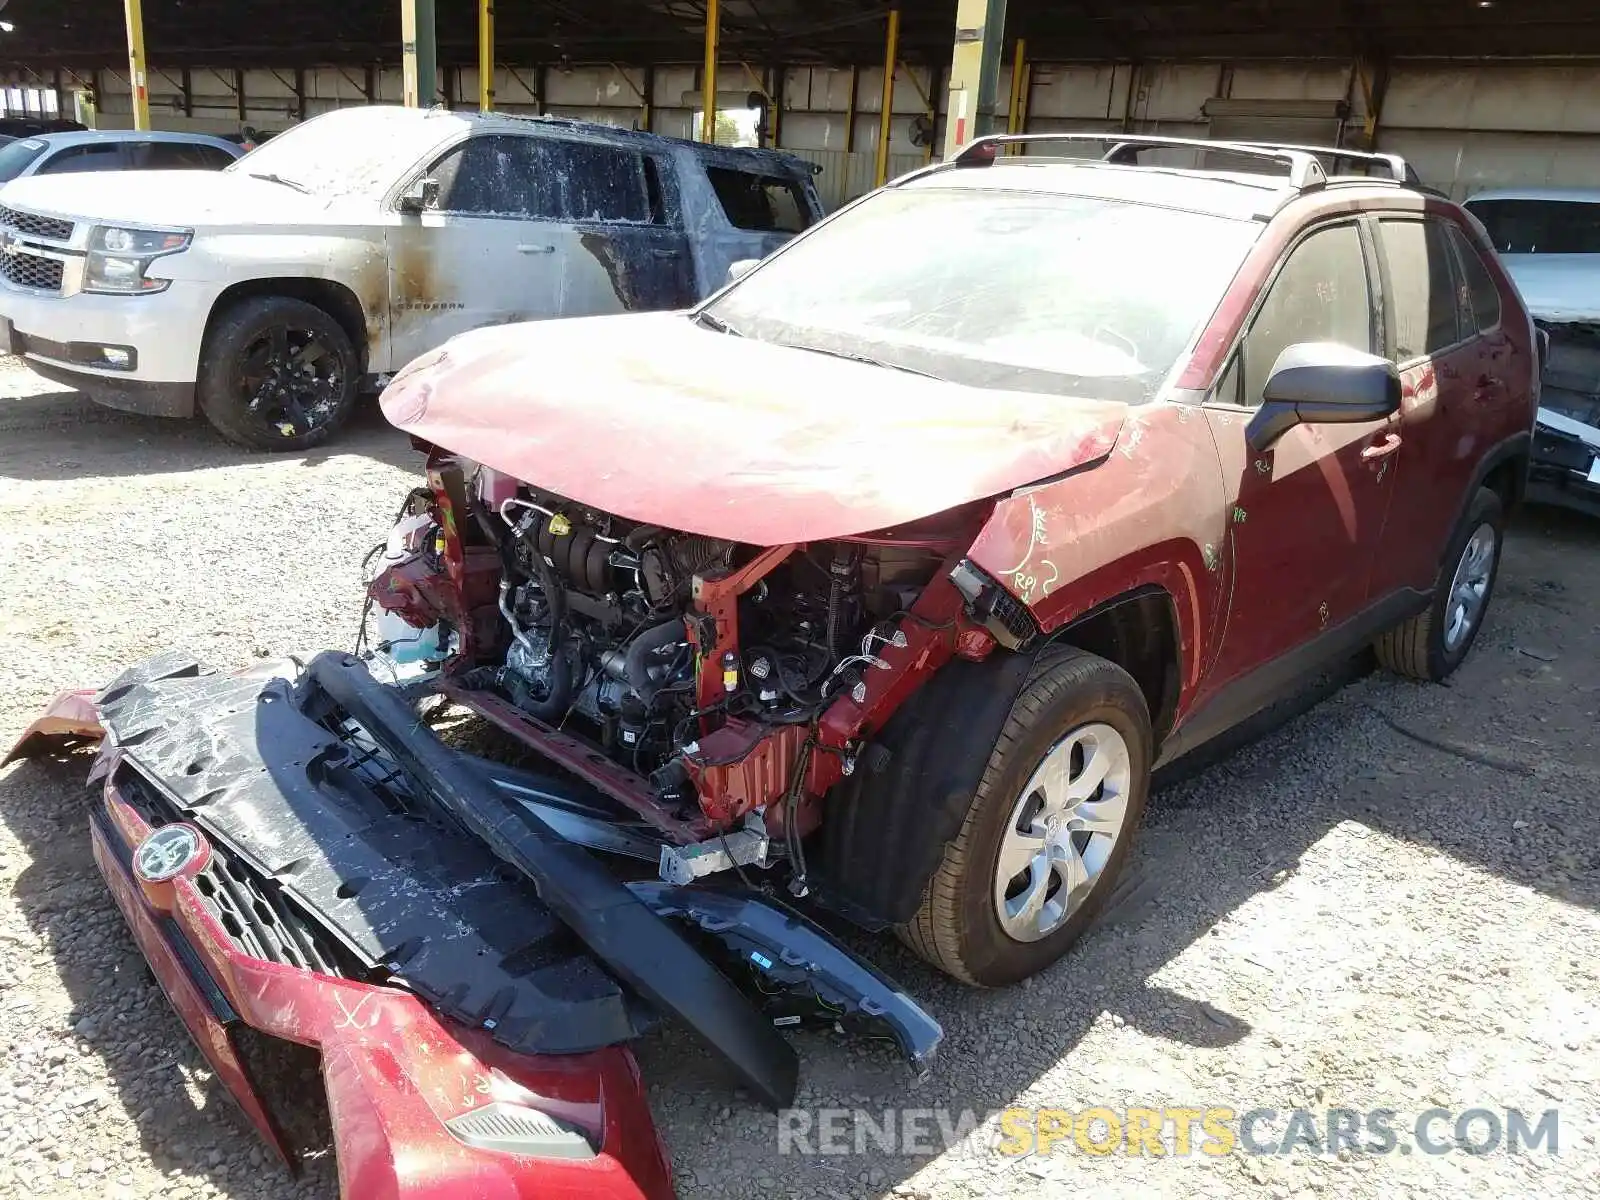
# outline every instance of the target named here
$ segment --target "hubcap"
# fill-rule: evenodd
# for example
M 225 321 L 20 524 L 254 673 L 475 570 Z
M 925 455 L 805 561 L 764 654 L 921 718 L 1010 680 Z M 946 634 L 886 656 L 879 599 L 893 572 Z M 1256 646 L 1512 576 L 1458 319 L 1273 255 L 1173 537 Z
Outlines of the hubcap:
M 1484 610 L 1497 552 L 1495 532 L 1491 525 L 1484 523 L 1475 530 L 1465 546 L 1450 587 L 1443 643 L 1447 651 L 1453 652 L 1462 646 L 1479 624 Z
M 1018 941 L 1031 942 L 1046 937 L 1065 923 L 1087 898 L 1123 832 L 1132 777 L 1131 757 L 1122 736 L 1109 725 L 1096 723 L 1074 729 L 1054 745 L 1027 782 L 1013 808 L 998 854 L 994 895 L 997 915 L 1005 934 Z
M 324 425 L 333 417 L 344 389 L 344 377 L 338 355 L 322 343 L 314 331 L 279 325 L 263 332 L 245 348 L 237 380 L 249 413 L 285 439 L 306 434 Z

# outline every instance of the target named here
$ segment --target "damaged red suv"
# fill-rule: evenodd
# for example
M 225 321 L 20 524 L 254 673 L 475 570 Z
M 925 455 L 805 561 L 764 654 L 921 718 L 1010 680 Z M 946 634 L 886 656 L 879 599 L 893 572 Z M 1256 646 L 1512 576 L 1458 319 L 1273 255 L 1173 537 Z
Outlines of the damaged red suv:
M 926 959 L 967 982 L 1005 985 L 1050 964 L 1080 935 L 1126 858 L 1154 766 L 1248 716 L 1325 661 L 1373 641 L 1384 664 L 1417 678 L 1443 679 L 1467 654 L 1491 595 L 1505 515 L 1522 493 L 1537 393 L 1533 327 L 1477 224 L 1456 206 L 1392 179 L 1327 177 L 1315 154 L 1147 146 L 1129 138 L 1100 163 L 996 155 L 993 141 L 872 195 L 782 251 L 691 314 L 612 318 L 468 334 L 411 366 L 387 391 L 385 413 L 431 449 L 430 490 L 415 505 L 445 536 L 384 576 L 373 595 L 447 648 L 440 687 L 625 803 L 677 842 L 703 843 L 757 815 L 793 885 L 868 922 L 893 926 Z M 1163 148 L 1214 169 L 1136 165 Z
M 1056 961 L 1095 917 L 1129 854 L 1154 769 L 1258 711 L 1324 664 L 1372 643 L 1385 666 L 1424 681 L 1447 677 L 1471 650 L 1492 594 L 1506 515 L 1522 496 L 1538 393 L 1534 327 L 1477 223 L 1388 156 L 1119 136 L 1102 159 L 1046 157 L 1107 138 L 993 138 L 864 198 L 795 240 L 692 312 L 595 318 L 472 331 L 411 364 L 384 393 L 384 411 L 427 455 L 427 484 L 407 497 L 369 590 L 366 645 L 237 677 L 163 660 L 135 668 L 42 735 L 107 730 L 95 850 L 147 952 L 234 1092 L 254 1104 L 242 1066 L 228 1056 L 228 1017 L 323 1049 L 340 1150 L 394 1196 L 471 1182 L 481 1195 L 532 1195 L 555 1178 L 655 1196 L 669 1188 L 663 1156 L 638 1129 L 644 1105 L 615 1047 L 663 1015 L 684 1021 L 768 1102 L 793 1095 L 793 1053 L 772 1030 L 813 1017 L 886 1029 L 918 1064 L 933 1054 L 939 1028 L 901 992 L 796 912 L 797 902 L 887 929 L 956 979 L 1004 986 Z M 482 1105 L 427 1086 L 446 1054 L 483 1078 Z M 431 728 L 443 712 L 476 714 L 500 732 L 467 748 Z

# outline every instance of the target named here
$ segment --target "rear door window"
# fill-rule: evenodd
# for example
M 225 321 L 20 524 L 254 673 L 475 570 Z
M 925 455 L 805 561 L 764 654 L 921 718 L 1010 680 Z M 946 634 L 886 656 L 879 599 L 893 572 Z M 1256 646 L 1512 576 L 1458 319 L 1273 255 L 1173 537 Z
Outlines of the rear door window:
M 795 233 L 803 231 L 812 222 L 804 188 L 792 179 L 721 167 L 707 167 L 708 178 L 729 221 L 737 229 L 762 232 Z
M 122 169 L 125 165 L 124 144 L 115 142 L 98 142 L 63 148 L 46 159 L 36 170 L 35 174 L 58 174 Z
M 1500 199 L 1468 202 L 1467 207 L 1484 225 L 1497 252 L 1504 254 L 1600 254 L 1600 203 L 1573 200 Z
M 143 142 L 133 146 L 133 164 L 135 169 L 148 170 L 173 169 L 220 169 L 232 162 L 234 157 L 220 148 L 200 143 L 166 142 Z
M 1254 408 L 1261 403 L 1264 387 L 1280 354 L 1291 345 L 1309 342 L 1332 342 L 1370 353 L 1373 339 L 1372 305 L 1362 240 L 1355 224 L 1342 224 L 1315 231 L 1291 250 L 1253 321 L 1241 347 L 1241 358 L 1229 369 L 1216 398 Z
M 1451 223 L 1448 227 L 1449 236 L 1457 254 L 1466 306 L 1478 331 L 1485 332 L 1499 325 L 1501 318 L 1501 300 L 1498 288 L 1483 262 L 1478 250 L 1458 227 Z
M 1438 220 L 1386 219 L 1378 221 L 1381 249 L 1386 263 L 1393 336 L 1388 356 L 1399 364 L 1442 351 L 1476 332 L 1475 328 L 1463 330 L 1452 262 L 1453 254 L 1445 228 Z

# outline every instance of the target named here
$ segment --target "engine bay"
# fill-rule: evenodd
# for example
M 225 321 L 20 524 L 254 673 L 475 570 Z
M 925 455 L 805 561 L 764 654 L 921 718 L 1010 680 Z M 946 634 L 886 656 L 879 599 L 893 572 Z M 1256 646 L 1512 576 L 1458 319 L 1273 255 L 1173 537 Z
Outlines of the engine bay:
M 716 829 L 783 796 L 792 812 L 799 796 L 854 768 L 852 743 L 819 728 L 825 712 L 842 702 L 865 707 L 872 675 L 895 669 L 884 655 L 904 655 L 910 631 L 951 643 L 955 620 L 931 621 L 916 610 L 956 540 L 934 531 L 913 539 L 861 538 L 777 548 L 752 547 L 616 517 L 469 464 L 454 485 L 434 471 L 434 487 L 413 492 L 390 538 L 386 563 L 368 588 L 380 610 L 380 651 L 403 646 L 475 694 L 492 694 L 539 729 L 559 731 L 628 773 L 666 810 L 704 809 Z M 707 804 L 708 777 L 724 798 Z

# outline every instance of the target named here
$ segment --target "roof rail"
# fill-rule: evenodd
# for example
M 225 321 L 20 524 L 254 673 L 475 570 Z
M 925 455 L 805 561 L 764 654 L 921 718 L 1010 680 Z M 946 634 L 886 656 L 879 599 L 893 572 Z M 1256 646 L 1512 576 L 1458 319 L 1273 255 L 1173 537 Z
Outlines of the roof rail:
M 1316 153 L 1298 148 L 1270 146 L 1265 144 L 1122 134 L 1111 132 L 1067 132 L 1061 133 L 985 135 L 968 144 L 952 161 L 955 166 L 987 166 L 997 158 L 1001 147 L 1056 142 L 1091 142 L 1108 143 L 1112 146 L 1102 157 L 1102 161 L 1128 165 L 1134 151 L 1155 148 L 1178 148 L 1227 153 L 1273 161 L 1288 167 L 1289 184 L 1300 192 L 1326 185 L 1327 176 Z
M 1325 147 L 1269 142 L 1251 141 L 1245 144 L 1278 150 L 1308 153 L 1320 159 L 1332 159 L 1336 173 L 1339 161 L 1347 161 L 1382 165 L 1386 167 L 1395 182 L 1412 185 L 1421 185 L 1420 177 L 1404 158 L 1398 154 L 1356 151 L 1340 147 Z

